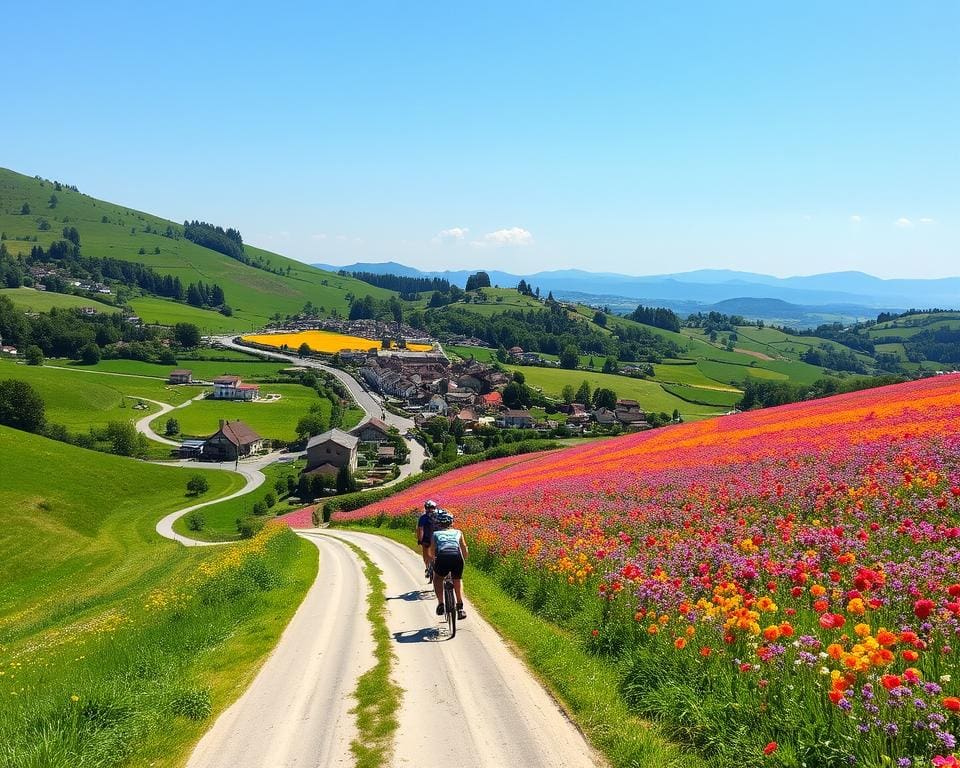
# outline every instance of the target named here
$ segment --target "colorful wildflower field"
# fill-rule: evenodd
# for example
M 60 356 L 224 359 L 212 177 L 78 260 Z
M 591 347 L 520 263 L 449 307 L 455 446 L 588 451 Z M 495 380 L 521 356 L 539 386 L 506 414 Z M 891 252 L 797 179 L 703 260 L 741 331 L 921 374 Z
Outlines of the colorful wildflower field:
M 659 719 L 674 737 L 694 746 L 714 765 L 905 766 L 953 765 L 960 715 L 960 376 L 946 376 L 653 431 L 553 452 L 476 465 L 440 477 L 365 508 L 335 515 L 335 522 L 397 523 L 430 496 L 454 513 L 476 555 L 472 559 L 533 610 L 575 631 L 594 652 L 608 656 L 620 673 L 622 695 L 639 713 Z

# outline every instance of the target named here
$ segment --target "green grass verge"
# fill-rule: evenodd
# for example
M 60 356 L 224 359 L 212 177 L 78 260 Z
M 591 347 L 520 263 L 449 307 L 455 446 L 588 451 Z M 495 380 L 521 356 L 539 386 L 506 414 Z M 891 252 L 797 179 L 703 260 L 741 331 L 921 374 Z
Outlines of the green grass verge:
M 357 699 L 357 705 L 351 712 L 357 715 L 358 738 L 351 742 L 351 750 L 356 759 L 356 768 L 378 768 L 387 764 L 391 753 L 393 736 L 399 725 L 397 714 L 403 690 L 391 680 L 391 668 L 395 658 L 392 648 L 393 639 L 386 624 L 386 595 L 382 572 L 362 549 L 350 542 L 344 542 L 362 561 L 364 574 L 370 587 L 367 597 L 367 618 L 373 627 L 374 655 L 376 662 L 372 668 L 359 677 L 353 696 Z
M 464 583 L 471 601 L 479 613 L 490 622 L 562 705 L 572 720 L 597 750 L 604 754 L 614 768 L 698 768 L 705 763 L 688 749 L 667 739 L 656 724 L 639 718 L 631 712 L 619 692 L 621 682 L 616 668 L 588 651 L 571 633 L 534 615 L 500 588 L 493 578 L 468 563 L 466 567 Z M 348 529 L 379 534 L 404 544 L 413 551 L 409 530 L 355 526 L 343 526 Z

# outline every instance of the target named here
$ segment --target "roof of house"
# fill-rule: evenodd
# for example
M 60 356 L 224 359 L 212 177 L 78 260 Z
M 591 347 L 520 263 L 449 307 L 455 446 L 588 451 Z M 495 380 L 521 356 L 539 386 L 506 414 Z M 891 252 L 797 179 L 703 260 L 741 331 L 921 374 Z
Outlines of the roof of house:
M 241 381 L 240 377 L 235 375 L 223 375 L 215 377 L 214 381 L 215 384 L 235 384 Z
M 483 402 L 489 405 L 501 404 L 502 400 L 502 396 L 500 392 L 493 392 L 483 395 L 482 398 Z
M 236 446 L 248 445 L 263 439 L 253 429 L 240 420 L 233 421 L 225 421 L 221 428 L 211 438 L 222 433 L 225 438 Z
M 319 474 L 326 475 L 334 475 L 338 474 L 340 468 L 335 465 L 328 463 L 324 463 L 307 471 L 303 472 L 303 475 L 310 476 Z
M 258 390 L 260 389 L 259 385 L 255 384 L 251 384 L 238 384 L 236 388 L 240 390 Z
M 503 412 L 503 416 L 510 418 L 532 418 L 530 411 L 519 409 L 509 409 Z
M 376 417 L 372 417 L 367 421 L 362 423 L 353 429 L 349 434 L 355 434 L 360 432 L 369 427 L 371 427 L 385 434 L 389 434 L 390 428 L 388 424 L 382 420 Z
M 351 450 L 357 446 L 359 438 L 336 428 L 334 428 L 319 435 L 310 438 L 306 445 L 308 449 L 331 441 Z
M 175 369 L 170 372 L 169 376 L 192 376 L 192 370 L 188 369 Z
M 378 456 L 385 457 L 391 457 L 395 455 L 395 447 L 391 445 L 392 446 L 380 446 L 377 450 Z

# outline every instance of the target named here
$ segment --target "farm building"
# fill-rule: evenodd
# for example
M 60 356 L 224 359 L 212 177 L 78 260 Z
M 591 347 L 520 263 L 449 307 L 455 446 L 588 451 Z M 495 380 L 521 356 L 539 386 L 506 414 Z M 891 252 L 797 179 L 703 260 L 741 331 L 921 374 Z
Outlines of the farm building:
M 307 444 L 307 472 L 320 467 L 324 464 L 330 464 L 338 468 L 346 466 L 352 471 L 356 470 L 357 464 L 357 449 L 360 438 L 335 428 L 311 438 Z
M 250 384 L 244 384 L 239 376 L 231 375 L 224 375 L 214 378 L 214 389 L 213 398 L 225 400 L 255 400 L 259 399 L 260 389 L 258 385 Z
M 374 417 L 354 428 L 349 434 L 355 436 L 362 442 L 368 442 L 381 443 L 390 440 L 390 428 L 385 422 L 378 418 Z
M 255 431 L 243 422 L 239 420 L 230 421 L 220 420 L 220 429 L 204 441 L 202 456 L 205 460 L 214 461 L 233 461 L 256 453 L 262 449 L 264 440 Z
M 192 371 L 188 369 L 174 369 L 168 376 L 168 383 L 173 384 L 187 384 L 192 383 Z

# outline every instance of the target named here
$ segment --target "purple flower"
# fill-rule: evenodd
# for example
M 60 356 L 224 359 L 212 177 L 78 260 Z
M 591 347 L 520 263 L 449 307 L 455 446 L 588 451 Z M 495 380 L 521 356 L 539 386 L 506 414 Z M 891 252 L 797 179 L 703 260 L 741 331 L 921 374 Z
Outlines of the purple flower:
M 896 723 L 887 723 L 884 729 L 887 735 L 892 736 L 897 736 L 899 729 Z
M 910 768 L 913 764 L 911 759 L 907 757 L 897 759 L 897 764 L 898 768 Z

